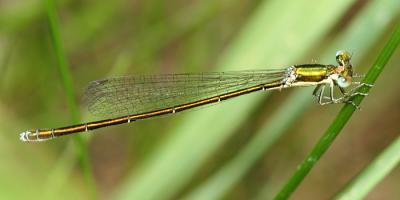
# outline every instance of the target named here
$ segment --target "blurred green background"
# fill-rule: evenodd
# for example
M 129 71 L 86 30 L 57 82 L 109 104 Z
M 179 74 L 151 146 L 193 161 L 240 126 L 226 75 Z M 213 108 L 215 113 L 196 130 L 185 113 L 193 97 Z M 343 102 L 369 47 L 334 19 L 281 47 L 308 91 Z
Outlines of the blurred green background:
M 69 136 L 42 143 L 25 143 L 18 141 L 19 133 L 28 129 L 65 126 L 73 123 L 72 108 L 67 99 L 73 98 L 75 106 L 79 106 L 81 121 L 96 120 L 87 112 L 82 100 L 85 87 L 89 81 L 117 75 L 149 74 L 279 68 L 295 64 L 314 63 L 335 64 L 335 51 L 342 49 L 352 52 L 355 69 L 359 74 L 364 74 L 372 64 L 400 16 L 400 0 L 343 0 L 329 1 L 307 0 L 291 1 L 287 0 L 251 1 L 232 0 L 176 1 L 139 0 L 93 1 L 64 0 L 55 2 L 56 16 L 59 23 L 59 30 L 75 97 L 65 91 L 66 84 L 59 67 L 60 63 L 49 23 L 48 11 L 51 1 L 29 0 L 22 1 L 2 0 L 0 6 L 0 199 L 217 199 L 271 199 L 277 193 L 337 114 L 342 105 L 319 106 L 312 101 L 311 88 L 296 88 L 278 92 L 256 93 L 237 98 L 216 106 L 94 131 L 78 136 Z M 292 199 L 328 199 L 336 194 L 400 134 L 400 98 L 398 76 L 400 69 L 400 51 L 396 51 L 370 93 L 326 154 L 322 158 L 293 195 Z M 368 194 L 367 199 L 394 199 L 400 197 L 400 170 L 398 166 Z

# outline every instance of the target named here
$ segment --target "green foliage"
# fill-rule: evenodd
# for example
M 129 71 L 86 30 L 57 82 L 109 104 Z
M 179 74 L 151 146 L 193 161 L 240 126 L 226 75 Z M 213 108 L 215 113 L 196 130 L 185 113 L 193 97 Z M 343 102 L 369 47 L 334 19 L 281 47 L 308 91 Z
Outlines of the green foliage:
M 75 100 L 75 96 L 70 71 L 64 50 L 63 44 L 61 38 L 61 32 L 56 11 L 55 5 L 53 0 L 46 0 L 46 9 L 49 22 L 50 35 L 52 39 L 52 42 L 56 56 L 57 65 L 60 72 L 61 81 L 64 88 L 67 99 L 67 103 L 72 116 L 71 123 L 79 123 L 80 120 L 78 107 Z M 96 199 L 96 194 L 94 182 L 90 163 L 87 150 L 87 145 L 83 139 L 79 134 L 75 136 L 76 145 L 75 145 L 77 156 L 81 162 L 82 170 L 91 194 L 91 199 Z M 64 161 L 64 158 L 59 159 Z
M 344 183 L 335 180 L 347 180 L 356 175 L 355 169 L 376 165 L 367 160 L 393 139 L 386 133 L 373 134 L 373 123 L 383 123 L 378 116 L 385 114 L 385 131 L 398 130 L 399 112 L 390 112 L 398 103 L 398 80 L 389 74 L 379 80 L 350 122 L 345 118 L 339 118 L 347 123 L 337 147 L 331 147 L 331 154 L 324 155 L 309 175 L 304 174 L 296 181 L 285 181 L 315 142 L 318 136 L 332 121 L 338 106 L 312 106 L 311 88 L 300 88 L 244 96 L 210 108 L 90 132 L 91 137 L 83 137 L 83 134 L 42 143 L 29 144 L 18 141 L 18 133 L 26 129 L 64 126 L 73 123 L 95 119 L 77 105 L 88 81 L 119 75 L 280 68 L 295 64 L 315 62 L 326 64 L 333 63 L 336 50 L 345 49 L 353 53 L 353 62 L 357 73 L 362 73 L 364 66 L 370 66 L 387 35 L 400 13 L 399 0 L 348 1 L 344 0 L 334 1 L 303 0 L 297 1 L 264 1 L 212 0 L 188 2 L 184 1 L 76 1 L 28 0 L 23 3 L 6 1 L 0 5 L 0 153 L 2 164 L 0 168 L 0 199 L 86 199 L 90 198 L 135 199 L 271 199 L 285 183 L 292 185 L 284 196 L 288 196 L 304 178 L 298 193 L 292 195 L 297 199 L 314 197 L 322 200 L 333 196 Z M 346 149 L 353 147 L 353 143 L 359 144 L 354 147 L 358 160 L 341 165 Z M 363 195 L 372 189 L 377 180 L 359 178 L 364 182 Z M 309 161 L 314 165 L 329 145 L 324 145 Z M 385 70 L 397 75 L 400 71 L 389 63 Z M 338 175 L 332 178 L 325 170 L 340 168 Z M 359 181 L 346 187 L 345 192 L 359 187 Z M 353 112 L 349 106 L 337 116 Z M 387 187 L 384 193 L 399 194 Z M 382 141 L 377 138 L 367 140 L 377 134 Z M 389 154 L 386 158 L 392 160 L 395 156 Z M 331 143 L 335 134 L 328 137 Z
M 343 189 L 335 198 L 339 200 L 356 199 L 362 199 L 383 179 L 399 164 L 400 160 L 400 156 L 398 152 L 400 151 L 400 138 L 398 138 L 389 146 L 372 162 Z

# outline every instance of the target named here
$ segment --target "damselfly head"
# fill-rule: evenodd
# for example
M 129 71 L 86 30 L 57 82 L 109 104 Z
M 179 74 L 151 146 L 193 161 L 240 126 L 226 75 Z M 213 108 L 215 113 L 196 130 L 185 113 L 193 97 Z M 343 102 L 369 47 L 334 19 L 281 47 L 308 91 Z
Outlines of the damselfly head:
M 352 70 L 352 65 L 350 61 L 351 59 L 351 54 L 345 50 L 341 50 L 336 52 L 336 59 L 339 65 L 335 68 L 333 73 L 330 77 L 335 81 L 338 86 L 343 88 L 347 87 L 351 84 L 352 80 L 353 71 Z
M 347 51 L 343 50 L 339 50 L 336 54 L 336 59 L 339 65 L 338 65 L 336 69 L 336 73 L 339 73 L 341 76 L 346 77 L 352 77 L 353 73 L 351 61 L 351 54 Z
M 347 51 L 343 50 L 339 50 L 338 52 L 337 50 L 336 57 L 336 61 L 337 61 L 339 65 L 344 66 L 345 66 L 345 67 L 349 65 L 351 66 L 350 62 L 351 58 L 351 54 Z

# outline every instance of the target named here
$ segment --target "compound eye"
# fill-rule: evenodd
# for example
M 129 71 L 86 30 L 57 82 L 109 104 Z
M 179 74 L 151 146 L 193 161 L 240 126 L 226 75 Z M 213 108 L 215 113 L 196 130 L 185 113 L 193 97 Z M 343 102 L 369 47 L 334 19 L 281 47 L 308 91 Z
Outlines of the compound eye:
M 337 79 L 337 83 L 339 87 L 344 88 L 350 86 L 351 82 L 351 79 L 349 80 L 342 76 L 341 76 Z
M 336 59 L 339 64 L 343 66 L 344 65 L 345 65 L 350 62 L 351 58 L 351 54 L 347 51 L 343 50 L 338 50 L 340 51 L 337 51 L 336 55 Z

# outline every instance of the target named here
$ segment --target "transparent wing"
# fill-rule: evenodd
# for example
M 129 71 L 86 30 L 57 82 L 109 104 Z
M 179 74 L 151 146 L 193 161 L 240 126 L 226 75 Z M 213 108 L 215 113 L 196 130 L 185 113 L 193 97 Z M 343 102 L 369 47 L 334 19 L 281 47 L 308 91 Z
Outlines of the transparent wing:
M 100 116 L 113 116 L 130 115 L 152 111 L 175 106 L 207 98 L 265 83 L 282 79 L 286 76 L 286 68 L 279 70 L 262 70 L 244 71 L 222 72 L 214 72 L 191 74 L 175 74 L 153 75 L 145 75 L 131 76 L 108 78 L 91 82 L 85 92 L 85 99 L 89 110 L 92 114 Z

